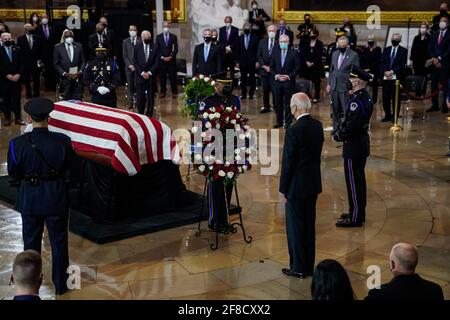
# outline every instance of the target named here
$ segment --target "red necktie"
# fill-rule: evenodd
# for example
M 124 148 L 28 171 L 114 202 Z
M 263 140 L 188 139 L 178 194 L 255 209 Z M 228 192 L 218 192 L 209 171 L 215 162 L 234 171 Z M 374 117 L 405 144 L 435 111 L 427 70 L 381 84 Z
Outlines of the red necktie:
M 443 35 L 443 31 L 441 31 L 438 39 L 438 45 L 440 45 L 442 41 Z

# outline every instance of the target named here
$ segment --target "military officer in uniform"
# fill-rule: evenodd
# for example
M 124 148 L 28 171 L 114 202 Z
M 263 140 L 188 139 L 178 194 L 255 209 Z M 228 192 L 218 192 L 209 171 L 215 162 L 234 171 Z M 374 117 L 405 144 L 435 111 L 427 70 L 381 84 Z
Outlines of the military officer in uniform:
M 209 214 L 208 225 L 210 229 L 226 234 L 232 232 L 232 226 L 229 222 L 229 219 L 227 209 L 230 205 L 233 188 L 232 184 L 225 185 L 225 191 L 224 188 L 224 184 L 222 180 L 212 182 L 208 186 L 208 200 Z M 230 71 L 224 72 L 211 76 L 216 82 L 215 87 L 216 91 L 214 94 L 204 100 L 200 105 L 199 112 L 202 112 L 206 109 L 222 105 L 226 107 L 236 107 L 239 111 L 241 105 L 240 100 L 238 97 L 232 94 L 233 88 L 233 82 Z M 223 146 L 224 145 L 223 158 L 225 162 L 226 151 L 225 149 L 226 143 L 225 138 L 224 136 Z
M 348 196 L 349 208 L 349 213 L 342 214 L 336 225 L 338 227 L 361 227 L 365 222 L 366 190 L 365 167 L 367 158 L 370 153 L 370 141 L 368 133 L 370 120 L 373 110 L 373 102 L 366 89 L 367 83 L 372 80 L 373 76 L 353 64 L 350 79 L 347 84 L 351 98 L 346 107 L 345 115 L 343 124 L 333 135 L 333 139 L 339 142 L 343 142 L 343 147 L 344 169 Z
M 46 98 L 32 98 L 25 104 L 24 109 L 31 119 L 33 126 L 32 131 L 11 140 L 9 146 L 7 167 L 9 175 L 20 183 L 16 206 L 16 210 L 21 213 L 24 250 L 32 249 L 40 253 L 44 227 L 46 225 L 51 246 L 52 256 L 52 278 L 57 295 L 67 292 L 67 269 L 69 265 L 68 248 L 68 216 L 69 212 L 68 191 L 66 184 L 66 174 L 75 163 L 75 155 L 70 138 L 63 134 L 50 132 L 48 128 L 48 117 L 53 108 L 53 102 Z
M 119 69 L 115 59 L 109 58 L 107 48 L 100 44 L 95 50 L 96 56 L 87 63 L 84 73 L 84 84 L 88 87 L 91 94 L 91 101 L 97 104 L 117 108 L 117 98 L 115 90 L 120 84 L 121 79 Z

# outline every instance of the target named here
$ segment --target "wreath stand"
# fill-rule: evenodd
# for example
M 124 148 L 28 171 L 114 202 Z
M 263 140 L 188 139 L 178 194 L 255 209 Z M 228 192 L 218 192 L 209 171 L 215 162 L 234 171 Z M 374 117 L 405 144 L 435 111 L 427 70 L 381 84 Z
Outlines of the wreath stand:
M 237 187 L 237 179 L 234 185 L 234 190 L 236 195 L 237 209 L 239 216 L 239 222 L 231 224 L 232 227 L 230 231 L 224 233 L 225 235 L 237 233 L 238 229 L 239 226 L 242 230 L 245 243 L 251 243 L 253 239 L 250 235 L 247 237 L 243 223 L 242 214 L 242 209 L 240 205 Z M 204 207 L 205 199 L 207 195 L 207 189 L 208 181 L 209 180 L 205 179 L 204 189 L 203 194 L 201 208 L 199 215 L 198 229 L 195 234 L 197 238 L 202 234 L 201 228 L 202 216 Z M 216 214 L 215 229 L 216 229 L 215 242 L 210 244 L 210 250 L 217 250 L 219 246 L 219 220 Z M 227 199 L 227 190 L 224 181 L 223 184 L 225 199 L 225 205 L 226 209 L 227 219 L 229 222 L 230 210 Z M 214 205 L 212 209 L 214 211 Z

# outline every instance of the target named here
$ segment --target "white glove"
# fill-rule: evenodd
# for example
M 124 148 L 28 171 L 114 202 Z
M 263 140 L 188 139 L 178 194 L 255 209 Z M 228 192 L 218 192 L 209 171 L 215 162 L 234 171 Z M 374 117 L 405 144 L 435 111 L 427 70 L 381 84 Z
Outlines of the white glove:
M 99 86 L 97 90 L 97 92 L 101 94 L 102 95 L 104 95 L 110 92 L 110 91 L 107 87 L 101 86 Z

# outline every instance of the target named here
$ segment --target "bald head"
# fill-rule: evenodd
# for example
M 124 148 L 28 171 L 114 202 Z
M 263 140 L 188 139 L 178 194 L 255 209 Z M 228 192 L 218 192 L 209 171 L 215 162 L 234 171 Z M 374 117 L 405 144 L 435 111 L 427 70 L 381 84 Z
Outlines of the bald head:
M 415 273 L 415 269 L 418 263 L 418 254 L 417 249 L 413 245 L 406 243 L 399 243 L 394 245 L 391 251 L 390 256 L 390 271 L 396 275 L 399 274 L 411 274 Z

